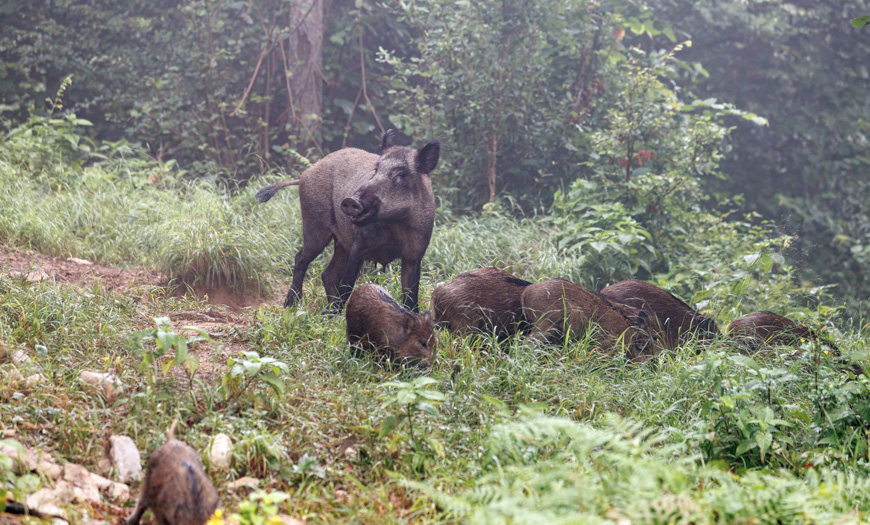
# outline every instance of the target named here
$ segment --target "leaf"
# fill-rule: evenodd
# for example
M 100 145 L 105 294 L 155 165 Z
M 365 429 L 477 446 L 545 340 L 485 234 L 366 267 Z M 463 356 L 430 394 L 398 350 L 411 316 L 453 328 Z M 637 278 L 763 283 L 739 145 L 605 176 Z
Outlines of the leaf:
M 855 28 L 860 28 L 864 26 L 870 22 L 870 15 L 862 15 L 851 20 L 851 25 Z
M 756 447 L 757 443 L 752 442 L 748 440 L 743 440 L 738 446 L 734 454 L 739 457 L 745 453 L 749 450 Z
M 379 427 L 379 431 L 378 438 L 382 438 L 392 432 L 396 427 L 398 423 L 398 418 L 394 415 L 389 415 L 382 420 Z
M 755 434 L 755 440 L 759 448 L 761 456 L 762 462 L 764 459 L 765 453 L 769 448 L 772 443 L 773 439 L 771 432 L 760 432 Z
M 439 457 L 444 458 L 445 456 L 445 449 L 443 444 L 438 440 L 433 437 L 428 437 L 426 441 L 432 449 Z

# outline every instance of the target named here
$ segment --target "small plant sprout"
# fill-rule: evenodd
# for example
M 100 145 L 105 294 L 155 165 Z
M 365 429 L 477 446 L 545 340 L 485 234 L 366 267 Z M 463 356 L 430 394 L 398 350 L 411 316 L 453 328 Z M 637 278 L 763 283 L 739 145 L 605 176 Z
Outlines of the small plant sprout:
M 285 384 L 281 375 L 289 372 L 288 364 L 271 357 L 261 357 L 257 352 L 249 351 L 241 351 L 238 358 L 231 358 L 227 359 L 228 372 L 223 376 L 221 387 L 227 400 L 231 402 L 237 401 L 251 386 L 260 381 L 272 388 L 280 397 L 284 392 Z
M 408 436 L 398 433 L 394 434 L 390 444 L 391 451 L 395 451 L 399 444 L 407 440 L 414 452 L 413 466 L 419 469 L 431 453 L 425 450 L 423 443 L 414 436 L 414 424 L 415 414 L 425 413 L 439 418 L 440 413 L 436 407 L 447 398 L 442 392 L 426 389 L 430 385 L 438 382 L 430 377 L 421 377 L 409 382 L 394 381 L 382 384 L 388 391 L 378 397 L 383 400 L 382 408 L 388 411 L 392 409 L 392 413 L 382 420 L 379 429 L 379 439 L 387 436 L 399 427 L 403 421 L 407 421 L 408 427 Z M 424 440 L 431 451 L 443 458 L 446 454 L 443 444 L 435 438 L 430 436 Z
M 230 521 L 243 525 L 278 525 L 283 522 L 278 515 L 279 507 L 280 503 L 289 498 L 289 494 L 282 492 L 275 492 L 255 491 L 248 496 L 247 500 L 240 502 L 238 509 L 238 513 L 234 513 Z M 212 525 L 222 525 L 220 524 L 209 524 Z

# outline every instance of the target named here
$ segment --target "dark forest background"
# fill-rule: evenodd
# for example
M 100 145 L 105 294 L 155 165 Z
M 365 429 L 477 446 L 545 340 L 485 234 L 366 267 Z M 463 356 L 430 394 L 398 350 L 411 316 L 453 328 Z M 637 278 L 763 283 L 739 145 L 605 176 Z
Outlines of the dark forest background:
M 383 129 L 395 128 L 407 143 L 419 144 L 434 136 L 444 141 L 442 163 L 432 178 L 443 214 L 460 216 L 487 213 L 550 218 L 563 247 L 584 246 L 611 260 L 608 277 L 678 275 L 673 261 L 703 256 L 702 242 L 725 243 L 721 236 L 763 230 L 768 238 L 783 239 L 776 254 L 751 271 L 775 271 L 784 256 L 797 268 L 787 278 L 808 285 L 835 284 L 829 291 L 856 315 L 867 315 L 870 295 L 870 188 L 867 141 L 870 32 L 849 26 L 850 18 L 870 11 L 870 2 L 691 0 L 611 1 L 502 0 L 373 2 L 369 0 L 298 0 L 81 1 L 7 0 L 0 8 L 0 115 L 6 132 L 76 115 L 67 158 L 85 163 L 125 147 L 137 148 L 186 177 L 239 188 L 268 171 L 296 172 L 326 153 L 349 145 L 373 150 Z M 703 222 L 712 216 L 741 225 L 724 233 Z M 615 234 L 587 239 L 591 224 Z

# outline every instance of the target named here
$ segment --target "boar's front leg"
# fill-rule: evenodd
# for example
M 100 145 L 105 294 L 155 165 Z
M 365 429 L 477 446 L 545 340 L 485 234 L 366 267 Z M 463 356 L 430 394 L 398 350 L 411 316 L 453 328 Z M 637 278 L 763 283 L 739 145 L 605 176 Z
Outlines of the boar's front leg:
M 402 273 L 401 277 L 403 297 L 403 305 L 414 312 L 418 312 L 418 301 L 419 285 L 421 274 L 421 268 L 422 260 L 419 258 L 406 258 L 402 257 Z

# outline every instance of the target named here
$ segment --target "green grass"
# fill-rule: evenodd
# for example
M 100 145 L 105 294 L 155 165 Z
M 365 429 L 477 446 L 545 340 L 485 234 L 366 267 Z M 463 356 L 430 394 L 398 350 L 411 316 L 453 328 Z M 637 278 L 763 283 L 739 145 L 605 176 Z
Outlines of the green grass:
M 481 335 L 461 338 L 440 330 L 432 385 L 414 386 L 420 371 L 385 369 L 368 357 L 352 358 L 345 339 L 343 318 L 319 315 L 326 303 L 318 277 L 324 258 L 312 265 L 301 305 L 289 311 L 272 304 L 242 310 L 214 341 L 192 342 L 190 349 L 209 370 L 190 383 L 178 365 L 164 374 L 157 364 L 146 370 L 144 359 L 158 347 L 143 335 L 156 326 L 153 319 L 182 311 L 209 311 L 215 307 L 148 287 L 125 294 L 0 275 L 0 340 L 33 358 L 20 372 L 44 374 L 46 380 L 31 391 L 5 383 L 0 386 L 0 423 L 18 430 L 17 440 L 94 469 L 102 454 L 102 441 L 110 432 L 131 436 L 145 457 L 162 443 L 173 418 L 181 420 L 177 436 L 203 452 L 216 432 L 232 435 L 234 463 L 228 472 L 209 469 L 228 514 L 239 509 L 247 492 L 229 492 L 227 483 L 246 475 L 261 478 L 261 489 L 290 494 L 281 511 L 312 522 L 395 523 L 637 523 L 825 523 L 866 521 L 870 511 L 868 465 L 870 380 L 843 372 L 834 357 L 810 343 L 801 354 L 749 359 L 725 339 L 703 348 L 698 342 L 639 365 L 599 353 L 588 339 L 550 347 L 522 337 L 502 342 Z M 99 163 L 60 175 L 64 160 L 21 161 L 0 150 L 0 239 L 6 244 L 112 264 L 157 268 L 195 283 L 230 285 L 251 295 L 275 285 L 282 292 L 288 285 L 287 268 L 299 244 L 300 223 L 296 191 L 285 191 L 267 205 L 255 205 L 252 195 L 265 181 L 235 192 L 166 180 L 172 174 L 151 164 Z M 590 286 L 574 261 L 550 242 L 545 221 L 517 221 L 499 214 L 463 219 L 442 214 L 424 263 L 422 304 L 439 282 L 470 268 L 496 263 L 531 281 L 558 274 Z M 113 406 L 85 390 L 77 378 L 81 370 L 113 371 L 126 387 Z M 869 331 L 845 329 L 835 337 L 845 353 L 867 361 L 870 351 Z M 395 265 L 383 274 L 365 274 L 399 294 L 399 271 Z M 731 318 L 743 307 L 728 291 L 711 296 Z M 239 383 L 229 377 L 227 358 L 247 363 Z M 23 479 L 0 464 L 0 485 Z M 282 363 L 271 372 L 257 364 L 269 359 Z M 0 377 L 9 377 L 13 364 L 1 363 Z M 783 302 L 780 311 L 802 307 Z M 774 289 L 769 300 L 787 295 Z

